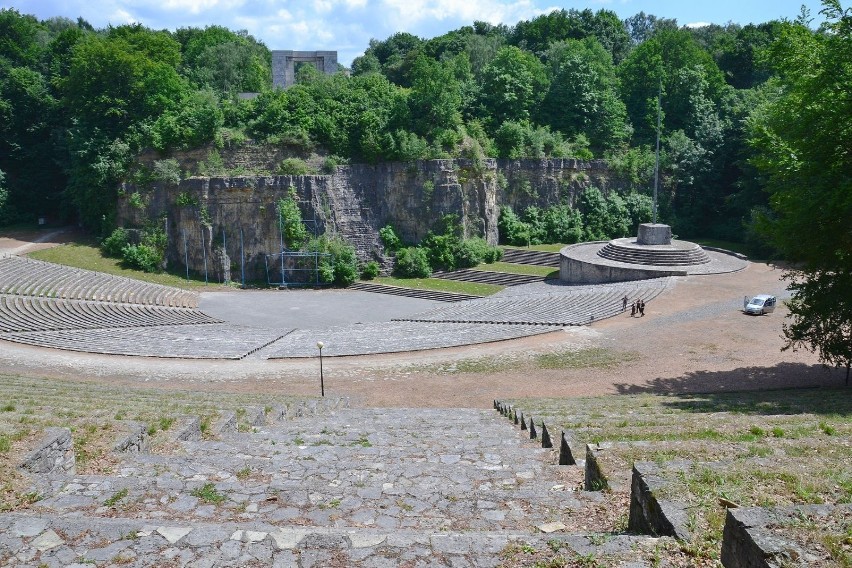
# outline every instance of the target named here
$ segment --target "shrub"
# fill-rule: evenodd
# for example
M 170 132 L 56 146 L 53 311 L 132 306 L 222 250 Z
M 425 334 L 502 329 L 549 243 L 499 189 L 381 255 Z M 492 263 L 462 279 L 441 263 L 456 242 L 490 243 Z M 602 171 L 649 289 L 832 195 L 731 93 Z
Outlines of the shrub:
M 361 280 L 371 280 L 375 278 L 379 275 L 380 269 L 379 264 L 375 261 L 370 261 L 363 266 L 361 273 Z
M 154 161 L 153 165 L 152 178 L 157 181 L 167 184 L 178 185 L 181 180 L 181 172 L 179 162 L 173 158 Z
M 399 250 L 402 246 L 402 242 L 400 238 L 397 234 L 392 225 L 387 225 L 379 230 L 379 236 L 386 250 L 393 252 Z
M 295 188 L 290 185 L 286 197 L 279 199 L 278 204 L 278 210 L 283 231 L 284 240 L 287 246 L 293 249 L 299 249 L 308 238 L 308 233 L 307 229 L 303 223 L 301 213 L 297 201 L 297 194 Z
M 481 263 L 492 263 L 502 257 L 502 251 L 497 247 L 489 245 L 484 239 L 477 237 L 461 241 L 459 244 L 457 251 L 456 265 L 461 268 L 473 267 Z
M 461 246 L 461 239 L 453 234 L 436 234 L 430 231 L 420 244 L 421 248 L 425 249 L 429 263 L 432 268 L 439 268 L 447 270 L 455 270 L 458 266 L 458 253 Z
M 318 267 L 320 281 L 326 283 L 333 283 L 339 286 L 345 287 L 353 283 L 358 278 L 358 261 L 354 247 L 339 238 L 329 238 L 322 236 L 309 242 L 305 249 L 312 251 L 331 254 L 331 256 L 322 258 Z
M 542 220 L 545 237 L 544 242 L 551 243 L 559 243 L 572 244 L 581 241 L 583 236 L 583 221 L 581 213 L 577 210 L 567 205 L 557 205 L 545 209 L 542 216 Z
M 498 229 L 500 242 L 518 246 L 525 246 L 529 244 L 531 237 L 530 226 L 519 218 L 509 206 L 501 207 L 500 214 L 498 221 Z
M 122 257 L 124 247 L 129 244 L 129 236 L 127 231 L 123 228 L 116 228 L 109 236 L 102 241 L 101 246 L 102 253 L 106 256 L 111 257 L 118 258 Z
M 138 269 L 147 272 L 154 272 L 158 270 L 163 255 L 155 248 L 149 245 L 144 244 L 134 245 L 128 244 L 122 250 L 122 256 L 124 264 L 129 267 Z
M 336 172 L 338 166 L 342 165 L 348 162 L 345 159 L 338 156 L 332 155 L 325 158 L 323 162 L 322 169 L 324 173 L 328 174 L 332 174 Z
M 398 251 L 396 257 L 395 274 L 401 277 L 423 278 L 431 276 L 431 269 L 427 252 L 423 248 L 415 247 L 407 247 Z
M 313 172 L 304 160 L 297 158 L 286 158 L 279 164 L 278 173 L 282 175 L 307 175 Z

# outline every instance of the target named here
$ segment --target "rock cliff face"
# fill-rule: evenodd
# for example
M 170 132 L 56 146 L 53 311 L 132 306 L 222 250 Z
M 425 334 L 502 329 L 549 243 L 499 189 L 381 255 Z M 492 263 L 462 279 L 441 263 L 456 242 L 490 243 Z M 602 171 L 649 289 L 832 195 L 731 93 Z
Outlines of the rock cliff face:
M 167 254 L 169 266 L 188 266 L 194 272 L 206 271 L 212 280 L 239 280 L 244 265 L 247 279 L 264 279 L 267 275 L 268 255 L 278 254 L 282 245 L 276 205 L 292 185 L 297 191 L 302 215 L 310 232 L 338 234 L 354 245 L 360 259 L 386 261 L 378 234 L 380 228 L 391 223 L 406 242 L 418 242 L 445 214 L 457 214 L 467 237 L 479 236 L 496 245 L 499 206 L 509 205 L 518 211 L 530 205 L 546 206 L 563 201 L 573 204 L 578 194 L 590 184 L 608 191 L 612 186 L 606 165 L 599 161 L 586 162 L 566 159 L 543 160 L 487 160 L 477 167 L 467 160 L 444 160 L 339 166 L 329 175 L 225 177 L 190 177 L 176 185 L 153 184 L 146 186 L 124 185 L 118 209 L 118 225 L 132 227 L 156 220 L 166 228 L 169 244 Z M 142 199 L 129 198 L 136 192 Z

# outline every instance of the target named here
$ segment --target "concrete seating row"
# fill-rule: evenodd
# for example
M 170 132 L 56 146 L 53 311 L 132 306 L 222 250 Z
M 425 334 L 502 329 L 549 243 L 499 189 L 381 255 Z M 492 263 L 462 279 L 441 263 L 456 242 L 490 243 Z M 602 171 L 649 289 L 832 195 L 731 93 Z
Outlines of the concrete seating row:
M 55 298 L 152 305 L 175 307 L 194 308 L 199 304 L 197 294 L 185 290 L 92 271 L 84 270 L 17 256 L 0 257 L 0 293 Z
M 147 328 L 153 326 L 219 323 L 220 321 L 194 309 L 165 307 L 148 305 L 111 303 L 1 294 L 0 299 L 0 332 L 72 329 L 133 327 Z

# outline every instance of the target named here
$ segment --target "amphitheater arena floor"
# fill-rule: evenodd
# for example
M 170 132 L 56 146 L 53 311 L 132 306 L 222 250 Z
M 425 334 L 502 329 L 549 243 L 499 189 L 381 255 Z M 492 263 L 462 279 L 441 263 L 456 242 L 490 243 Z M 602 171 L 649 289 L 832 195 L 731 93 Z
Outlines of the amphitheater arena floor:
M 326 358 L 324 362 L 325 392 L 350 397 L 357 406 L 488 407 L 494 398 L 533 396 L 586 396 L 617 393 L 666 392 L 698 392 L 792 387 L 841 384 L 845 374 L 839 369 L 823 369 L 815 355 L 804 351 L 781 351 L 784 310 L 762 317 L 745 316 L 739 311 L 743 296 L 766 292 L 783 293 L 782 271 L 763 264 L 753 264 L 737 273 L 679 278 L 673 286 L 647 305 L 645 318 L 631 318 L 628 313 L 582 327 L 566 328 L 537 336 L 464 347 L 380 355 Z M 309 395 L 319 392 L 319 367 L 317 359 L 286 360 L 196 361 L 168 360 L 75 353 L 0 342 L 0 372 L 87 382 L 102 382 L 142 388 L 236 392 L 274 392 Z M 602 347 L 625 360 L 614 368 L 536 369 L 524 363 L 531 355 L 589 347 Z M 454 367 L 460 360 L 500 360 L 518 363 L 492 372 L 454 372 Z

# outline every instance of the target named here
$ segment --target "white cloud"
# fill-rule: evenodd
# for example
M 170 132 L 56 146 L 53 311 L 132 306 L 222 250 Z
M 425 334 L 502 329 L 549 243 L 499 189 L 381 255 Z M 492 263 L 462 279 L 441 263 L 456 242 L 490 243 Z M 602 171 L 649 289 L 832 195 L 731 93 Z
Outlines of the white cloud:
M 708 22 L 692 22 L 694 23 L 689 23 L 684 25 L 688 28 L 700 28 L 709 26 L 712 23 Z
M 462 2 L 455 0 L 380 0 L 387 10 L 386 19 L 390 27 L 400 30 L 412 31 L 418 24 L 428 21 L 440 21 L 455 20 L 465 25 L 477 20 L 493 23 L 513 23 L 518 20 L 535 16 L 546 11 L 538 8 L 531 0 L 517 0 L 513 2 L 504 2 L 500 0 L 469 0 Z

